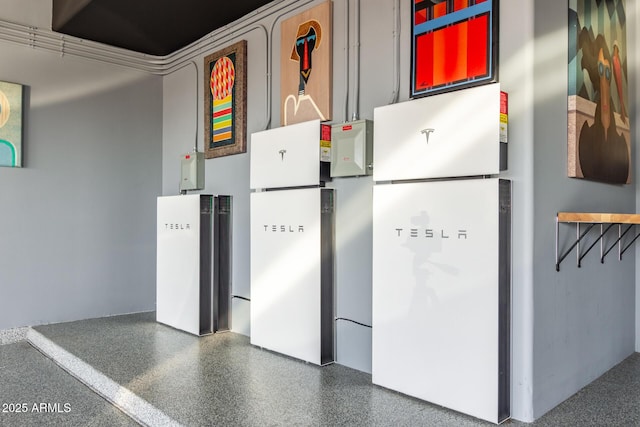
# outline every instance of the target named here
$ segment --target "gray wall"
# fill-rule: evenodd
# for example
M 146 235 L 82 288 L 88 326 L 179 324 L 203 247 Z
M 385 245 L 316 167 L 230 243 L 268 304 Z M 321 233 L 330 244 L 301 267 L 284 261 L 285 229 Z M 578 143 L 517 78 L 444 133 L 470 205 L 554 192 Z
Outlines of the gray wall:
M 500 5 L 500 57 L 499 78 L 501 86 L 509 95 L 508 154 L 508 170 L 500 175 L 512 181 L 512 334 L 512 364 L 511 368 L 512 408 L 512 416 L 518 420 L 533 421 L 532 397 L 533 379 L 532 365 L 533 339 L 533 223 L 533 155 L 535 147 L 533 128 L 534 109 L 533 104 L 534 83 L 533 78 L 533 20 L 521 18 L 534 15 L 534 0 L 502 1 Z
M 567 3 L 553 0 L 535 1 L 535 90 L 534 225 L 535 229 L 534 250 L 534 317 L 533 390 L 534 416 L 538 417 L 622 360 L 634 351 L 635 330 L 635 257 L 632 251 L 619 262 L 615 253 L 610 254 L 603 265 L 599 261 L 599 251 L 595 250 L 584 259 L 582 268 L 577 268 L 574 255 L 564 261 L 559 272 L 554 269 L 555 216 L 558 211 L 583 212 L 635 212 L 637 175 L 634 171 L 634 183 L 630 185 L 610 185 L 583 180 L 567 178 L 567 44 Z M 633 31 L 636 20 L 634 2 L 627 2 L 628 31 Z M 565 248 L 570 238 L 575 237 L 575 227 L 563 226 L 561 243 Z M 636 75 L 631 61 L 629 72 L 630 77 Z M 633 113 L 631 127 L 636 127 Z M 633 59 L 635 52 L 628 52 Z
M 162 79 L 104 64 L 68 57 L 1 42 L 0 55 L 3 59 L 0 80 L 19 82 L 28 87 L 24 150 L 24 168 L 0 168 L 0 329 L 150 310 L 155 308 L 155 198 L 161 191 L 162 119 Z
M 0 322 L 0 329 L 11 327 L 154 309 L 155 303 L 155 196 L 178 193 L 180 154 L 203 145 L 203 56 L 243 38 L 248 41 L 248 134 L 266 128 L 267 42 L 263 28 L 239 24 L 215 46 L 205 46 L 191 64 L 163 78 L 0 43 L 3 64 L 0 79 L 25 83 L 30 89 L 24 170 L 0 168 Z M 513 302 L 512 395 L 514 419 L 532 421 L 633 352 L 640 321 L 637 308 L 635 257 L 633 251 L 620 262 L 610 256 L 602 266 L 595 253 L 588 256 L 579 270 L 571 258 L 565 261 L 559 274 L 554 269 L 554 219 L 557 211 L 635 211 L 637 185 L 613 186 L 566 178 L 567 2 L 523 0 L 500 3 L 500 83 L 510 96 L 509 169 L 503 176 L 513 180 Z M 345 34 L 345 0 L 334 0 L 334 122 L 340 122 L 357 110 L 359 118 L 373 118 L 373 108 L 390 102 L 395 86 L 393 61 L 393 41 L 393 0 L 362 0 L 359 102 L 355 102 L 354 0 L 350 0 L 349 34 Z M 371 323 L 371 178 L 342 178 L 330 184 L 337 189 L 336 265 L 337 315 L 367 324 Z M 249 266 L 249 154 L 242 154 L 206 161 L 206 193 L 231 194 L 234 198 L 233 294 L 250 299 Z M 368 372 L 371 368 L 371 334 L 368 328 L 341 320 L 337 325 L 337 362 Z M 279 127 L 279 22 L 296 11 L 280 16 L 265 17 L 259 22 L 269 29 L 273 22 L 272 127 Z M 408 99 L 410 2 L 401 1 L 400 101 Z M 249 335 L 249 302 L 234 299 L 233 329 Z M 289 0 L 282 4 L 307 8 L 319 1 Z M 635 24 L 637 3 L 628 2 L 629 20 Z M 637 94 L 635 81 L 629 85 Z

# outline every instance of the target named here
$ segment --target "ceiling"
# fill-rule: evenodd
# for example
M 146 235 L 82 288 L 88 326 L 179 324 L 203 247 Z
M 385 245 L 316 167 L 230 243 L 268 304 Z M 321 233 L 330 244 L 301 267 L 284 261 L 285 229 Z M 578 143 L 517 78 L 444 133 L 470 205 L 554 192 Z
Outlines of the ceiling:
M 57 32 L 118 47 L 152 55 L 165 56 L 188 45 L 209 33 L 234 21 L 271 2 L 273 0 L 233 0 L 229 1 L 215 0 L 53 0 L 52 29 Z

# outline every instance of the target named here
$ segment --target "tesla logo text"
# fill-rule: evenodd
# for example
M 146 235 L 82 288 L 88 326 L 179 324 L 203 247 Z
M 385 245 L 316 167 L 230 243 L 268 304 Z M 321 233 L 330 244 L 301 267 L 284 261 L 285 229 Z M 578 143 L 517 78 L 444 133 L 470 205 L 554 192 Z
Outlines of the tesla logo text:
M 412 228 L 408 229 L 400 228 L 396 228 L 397 237 L 424 238 L 436 238 L 447 239 L 451 238 L 460 240 L 468 238 L 468 232 L 464 229 L 453 230 L 437 229 L 424 229 Z
M 165 229 L 168 230 L 190 230 L 192 226 L 188 223 L 165 223 Z
M 263 225 L 265 232 L 282 233 L 295 233 L 295 232 L 299 233 L 304 232 L 304 226 L 302 225 L 295 226 L 287 225 Z

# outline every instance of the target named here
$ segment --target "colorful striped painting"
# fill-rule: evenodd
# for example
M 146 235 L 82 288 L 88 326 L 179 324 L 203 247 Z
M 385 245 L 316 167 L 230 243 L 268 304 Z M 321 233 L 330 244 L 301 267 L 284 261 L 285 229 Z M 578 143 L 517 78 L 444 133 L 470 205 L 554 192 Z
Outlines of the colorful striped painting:
M 213 104 L 212 125 L 213 129 L 212 142 L 213 146 L 219 146 L 225 144 L 233 143 L 233 93 L 235 77 L 235 70 L 233 62 L 235 58 L 235 53 L 221 58 L 216 61 L 211 72 L 211 89 L 213 96 Z
M 210 158 L 226 155 L 246 152 L 245 130 L 246 88 L 246 77 L 245 73 L 246 61 L 246 41 L 242 41 L 230 47 L 205 58 L 206 82 L 208 89 L 205 99 L 206 107 L 206 134 L 205 157 Z
M 446 0 L 437 2 L 432 0 L 413 0 L 412 19 L 412 60 L 411 97 L 418 97 L 493 82 L 497 75 L 497 14 L 497 0 Z

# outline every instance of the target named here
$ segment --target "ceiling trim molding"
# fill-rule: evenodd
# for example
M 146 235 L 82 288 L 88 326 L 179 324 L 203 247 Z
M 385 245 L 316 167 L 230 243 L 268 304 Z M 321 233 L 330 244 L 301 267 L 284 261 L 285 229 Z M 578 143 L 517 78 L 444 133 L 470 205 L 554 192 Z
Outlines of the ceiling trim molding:
M 0 20 L 0 41 L 3 41 L 35 49 L 57 53 L 61 56 L 72 56 L 116 65 L 156 75 L 166 75 L 181 68 L 185 64 L 198 58 L 211 50 L 231 43 L 249 32 L 256 31 L 264 32 L 267 45 L 274 29 L 275 21 L 281 17 L 316 0 L 279 0 L 262 7 L 244 17 L 214 31 L 185 47 L 165 56 L 156 56 L 133 51 L 83 39 L 59 33 L 52 30 L 19 24 Z M 270 31 L 260 22 L 273 17 L 273 21 Z

